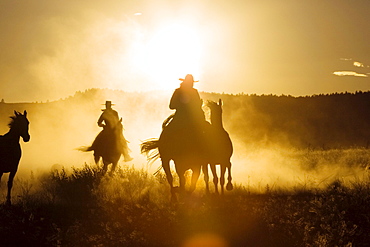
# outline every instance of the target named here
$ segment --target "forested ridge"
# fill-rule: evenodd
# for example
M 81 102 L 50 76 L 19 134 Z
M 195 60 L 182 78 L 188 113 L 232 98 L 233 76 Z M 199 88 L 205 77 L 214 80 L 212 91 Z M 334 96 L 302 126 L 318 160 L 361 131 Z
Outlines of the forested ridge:
M 275 143 L 302 148 L 321 148 L 325 149 L 336 148 L 363 147 L 369 147 L 370 141 L 370 92 L 359 92 L 355 93 L 340 93 L 302 97 L 266 95 L 221 95 L 225 102 L 224 107 L 224 118 L 233 120 L 228 122 L 232 129 L 237 130 L 237 135 L 243 139 L 245 143 L 252 144 L 268 144 Z
M 276 144 L 289 147 L 321 149 L 360 147 L 368 148 L 370 143 L 370 92 L 342 93 L 296 97 L 285 95 L 271 95 L 225 94 L 201 92 L 203 101 L 223 99 L 223 119 L 225 128 L 232 136 L 248 146 L 272 145 Z M 129 121 L 136 117 L 138 122 L 143 114 L 139 115 L 135 112 L 144 112 L 147 121 L 148 115 L 152 119 L 160 118 L 164 120 L 164 112 L 168 110 L 169 94 L 164 94 L 160 92 L 141 92 L 136 93 L 105 89 L 89 89 L 83 92 L 77 92 L 72 96 L 57 101 L 42 103 L 13 103 L 9 104 L 5 102 L 0 103 L 1 125 L 2 130 L 8 120 L 7 115 L 11 114 L 14 109 L 41 111 L 50 111 L 54 108 L 65 112 L 66 116 L 71 109 L 70 104 L 75 109 L 81 109 L 81 115 L 86 107 L 89 111 L 102 104 L 106 98 L 120 101 L 122 115 Z

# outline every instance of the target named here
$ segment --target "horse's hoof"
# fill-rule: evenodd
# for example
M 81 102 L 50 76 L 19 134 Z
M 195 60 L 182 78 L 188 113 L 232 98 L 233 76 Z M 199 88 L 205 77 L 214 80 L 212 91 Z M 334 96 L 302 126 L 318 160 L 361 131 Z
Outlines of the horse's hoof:
M 226 187 L 226 190 L 230 191 L 233 190 L 233 184 L 232 183 L 228 183 Z

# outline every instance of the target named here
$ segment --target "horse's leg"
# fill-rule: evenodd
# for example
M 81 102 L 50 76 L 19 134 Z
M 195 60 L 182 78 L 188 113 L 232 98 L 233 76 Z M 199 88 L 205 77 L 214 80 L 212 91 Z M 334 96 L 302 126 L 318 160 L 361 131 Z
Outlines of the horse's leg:
M 108 167 L 108 166 L 110 163 L 104 159 L 103 158 L 103 163 L 102 174 L 105 175 L 107 171 Z
M 170 160 L 164 159 L 162 157 L 162 166 L 165 172 L 166 176 L 166 178 L 170 186 L 171 195 L 171 199 L 173 202 L 176 201 L 176 197 L 175 192 L 173 185 L 173 177 L 170 170 Z
M 100 157 L 98 156 L 94 156 L 94 160 L 95 164 L 98 164 L 100 159 Z
M 115 171 L 116 167 L 118 163 L 118 161 L 116 161 L 112 163 L 112 165 L 109 175 L 112 176 Z
M 98 164 L 100 159 L 100 156 L 94 153 L 94 160 L 95 164 Z
M 190 194 L 195 190 L 197 182 L 199 178 L 200 174 L 201 166 L 198 167 L 194 169 L 193 170 L 192 175 L 191 184 L 190 188 L 189 193 Z
M 165 172 L 167 180 L 169 184 L 171 189 L 173 188 L 173 177 L 170 170 L 170 166 L 169 162 L 171 161 L 162 159 L 162 166 Z
M 180 193 L 184 193 L 185 191 L 186 180 L 185 175 L 185 171 L 179 170 L 177 170 L 177 173 L 179 177 L 179 187 Z
M 6 202 L 7 205 L 11 205 L 11 190 L 13 185 L 13 181 L 16 173 L 16 171 L 14 172 L 10 172 L 8 182 L 8 188 Z
M 185 174 L 186 170 L 187 169 L 181 168 L 185 166 L 178 161 L 175 161 L 175 164 L 176 172 L 179 178 L 179 190 L 180 194 L 184 194 L 185 190 L 186 181 Z
M 112 166 L 111 168 L 110 175 L 112 176 L 115 171 L 116 168 L 118 164 L 118 162 L 121 156 L 121 154 L 117 155 L 114 159 L 114 162 L 112 162 Z
M 208 164 L 203 166 L 202 165 L 202 170 L 204 174 L 204 178 L 206 189 L 206 193 L 208 194 L 210 193 L 209 188 L 209 177 L 208 168 Z
M 231 171 L 231 162 L 230 162 L 227 167 L 228 169 L 228 182 L 226 188 L 228 191 L 232 190 L 233 188 L 232 180 Z
M 210 164 L 210 166 L 212 173 L 213 177 L 213 181 L 215 188 L 215 193 L 218 194 L 219 194 L 218 187 L 218 178 L 216 169 L 216 165 L 214 164 Z
M 224 190 L 225 178 L 226 166 L 224 164 L 220 164 L 221 169 L 220 180 L 221 192 L 222 196 L 224 194 Z

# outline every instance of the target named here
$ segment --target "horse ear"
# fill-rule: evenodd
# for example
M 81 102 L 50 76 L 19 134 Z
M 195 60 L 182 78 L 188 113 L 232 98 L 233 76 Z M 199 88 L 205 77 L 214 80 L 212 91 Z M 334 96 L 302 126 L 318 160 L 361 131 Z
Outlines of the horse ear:
M 223 100 L 219 99 L 218 104 L 221 105 L 222 105 L 222 101 Z
M 14 110 L 14 114 L 17 116 L 19 116 L 18 112 Z
M 24 114 L 22 115 L 27 116 L 27 112 L 28 111 L 24 110 Z

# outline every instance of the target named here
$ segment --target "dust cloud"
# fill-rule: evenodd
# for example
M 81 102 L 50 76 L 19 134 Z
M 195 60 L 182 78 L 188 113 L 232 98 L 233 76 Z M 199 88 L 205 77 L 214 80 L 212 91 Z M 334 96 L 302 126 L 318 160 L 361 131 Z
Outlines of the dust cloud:
M 97 121 L 102 111 L 106 100 L 111 100 L 123 121 L 124 129 L 124 135 L 129 142 L 129 147 L 132 151 L 133 161 L 126 163 L 119 161 L 119 166 L 133 166 L 138 169 L 143 168 L 152 174 L 160 165 L 160 160 L 149 166 L 145 156 L 140 153 L 140 146 L 141 142 L 150 138 L 158 138 L 160 134 L 163 120 L 173 112 L 168 109 L 168 102 L 172 92 L 157 91 L 142 93 L 123 92 L 118 90 L 102 89 L 89 89 L 62 100 L 44 103 L 1 104 L 1 128 L 2 134 L 6 132 L 8 118 L 3 116 L 10 116 L 14 110 L 22 111 L 27 110 L 30 123 L 31 142 L 27 143 L 21 142 L 23 153 L 17 176 L 22 177 L 28 177 L 32 174 L 39 174 L 63 167 L 67 169 L 81 167 L 85 164 L 94 165 L 92 152 L 85 153 L 75 150 L 79 147 L 90 145 L 101 130 L 97 125 Z M 248 117 L 237 105 L 230 107 L 226 98 L 224 104 L 224 126 L 233 141 L 234 151 L 232 158 L 232 173 L 234 183 L 252 192 L 264 192 L 268 190 L 282 190 L 302 188 L 319 188 L 327 186 L 337 180 L 342 180 L 348 182 L 359 180 L 365 177 L 364 168 L 370 164 L 370 152 L 366 149 L 325 150 L 296 149 L 291 146 L 274 144 L 267 141 L 250 142 L 249 137 L 242 134 L 240 123 L 249 119 L 261 117 L 258 112 L 249 111 Z M 202 99 L 207 100 L 214 100 L 223 95 L 215 94 L 203 94 Z M 201 178 L 197 186 L 202 187 L 204 183 Z M 205 107 L 206 116 L 209 120 L 209 110 Z M 286 137 L 279 135 L 285 143 Z
M 368 148 L 360 147 L 333 148 L 329 149 L 318 147 L 302 146 L 302 141 L 312 138 L 309 133 L 313 130 L 297 121 L 295 114 L 289 115 L 285 113 L 287 107 L 283 105 L 282 111 L 278 113 L 285 119 L 287 132 L 283 131 L 276 126 L 277 119 L 271 110 L 277 105 L 269 101 L 277 97 L 268 96 L 264 98 L 254 95 L 247 97 L 240 95 L 215 94 L 203 93 L 203 99 L 216 100 L 222 98 L 224 102 L 223 107 L 223 118 L 224 126 L 233 141 L 234 151 L 232 158 L 232 173 L 234 181 L 250 191 L 264 192 L 268 190 L 298 190 L 316 188 L 324 188 L 338 181 L 350 186 L 357 182 L 368 179 L 369 175 L 364 169 L 370 165 L 370 152 Z M 301 102 L 295 102 L 297 107 L 301 107 Z M 299 133 L 299 136 L 288 132 Z M 284 98 L 277 103 L 284 102 Z M 258 98 L 258 102 L 252 98 Z
M 236 182 L 240 182 L 243 187 L 251 192 L 282 191 L 298 191 L 314 189 L 322 189 L 327 187 L 338 181 L 347 186 L 351 186 L 356 183 L 369 179 L 369 175 L 365 170 L 370 161 L 370 152 L 365 149 L 333 150 L 299 150 L 292 148 L 287 148 L 279 146 L 269 147 L 252 148 L 245 152 L 235 154 L 233 158 L 233 174 Z

